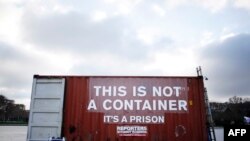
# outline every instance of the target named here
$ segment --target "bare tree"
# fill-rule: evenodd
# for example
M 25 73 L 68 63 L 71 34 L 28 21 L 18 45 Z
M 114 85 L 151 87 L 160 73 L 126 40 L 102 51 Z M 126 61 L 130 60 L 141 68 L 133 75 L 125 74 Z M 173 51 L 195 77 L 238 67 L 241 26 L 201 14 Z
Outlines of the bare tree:
M 243 103 L 243 99 L 240 97 L 234 96 L 230 98 L 229 99 L 229 103 L 233 104 L 242 103 Z
M 243 103 L 250 102 L 250 98 L 248 97 L 247 97 L 243 99 Z

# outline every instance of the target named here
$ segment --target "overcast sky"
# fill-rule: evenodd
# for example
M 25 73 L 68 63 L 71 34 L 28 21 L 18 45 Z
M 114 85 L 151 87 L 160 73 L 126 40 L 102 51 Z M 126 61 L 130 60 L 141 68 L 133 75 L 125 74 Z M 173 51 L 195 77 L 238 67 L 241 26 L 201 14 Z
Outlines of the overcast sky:
M 225 102 L 231 96 L 249 96 L 250 92 L 250 1 L 245 0 L 125 0 L 13 0 L 0 0 L 0 93 L 10 99 L 14 99 L 18 103 L 25 104 L 29 108 L 33 75 L 37 74 L 44 75 L 129 75 L 162 76 L 196 76 L 196 66 L 202 66 L 203 73 L 209 80 L 205 82 L 211 101 Z

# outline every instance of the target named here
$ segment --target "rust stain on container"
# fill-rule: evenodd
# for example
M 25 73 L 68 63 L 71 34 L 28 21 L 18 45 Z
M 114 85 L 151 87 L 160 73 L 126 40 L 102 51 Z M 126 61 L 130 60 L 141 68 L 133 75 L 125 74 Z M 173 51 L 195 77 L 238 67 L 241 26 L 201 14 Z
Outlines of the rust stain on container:
M 108 77 L 94 76 L 62 76 L 66 81 L 65 88 L 64 107 L 62 132 L 68 141 L 154 141 L 206 141 L 208 140 L 206 125 L 206 118 L 204 98 L 203 77 L 126 77 L 112 76 Z

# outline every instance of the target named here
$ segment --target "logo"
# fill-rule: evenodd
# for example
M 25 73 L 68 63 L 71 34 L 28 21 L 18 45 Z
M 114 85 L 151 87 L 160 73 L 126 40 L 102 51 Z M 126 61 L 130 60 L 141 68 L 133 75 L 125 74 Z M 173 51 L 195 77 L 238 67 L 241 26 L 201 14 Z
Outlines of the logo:
M 225 126 L 224 129 L 224 140 L 227 141 L 236 140 L 245 141 L 249 141 L 250 137 L 250 126 L 248 125 L 233 125 L 231 126 Z

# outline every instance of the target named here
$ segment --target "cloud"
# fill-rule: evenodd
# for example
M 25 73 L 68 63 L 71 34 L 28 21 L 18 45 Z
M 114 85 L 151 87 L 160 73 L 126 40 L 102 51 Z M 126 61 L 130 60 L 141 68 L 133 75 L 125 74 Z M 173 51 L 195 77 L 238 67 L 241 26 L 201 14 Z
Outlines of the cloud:
M 0 42 L 0 62 L 1 66 L 0 73 L 1 74 L 0 81 L 0 87 L 4 87 L 19 89 L 19 88 L 23 88 L 25 89 L 30 88 L 32 80 L 32 76 L 35 74 L 60 74 L 67 73 L 67 72 L 71 67 L 74 63 L 73 59 L 69 56 L 66 55 L 68 54 L 61 54 L 63 53 L 58 54 L 47 52 L 43 50 L 35 48 L 22 46 L 15 46 L 9 45 L 5 43 Z
M 245 9 L 250 10 L 250 4 L 249 0 L 235 0 L 234 3 L 235 8 L 236 7 Z
M 16 95 L 17 99 L 22 99 L 24 94 L 30 96 L 30 92 L 33 74 L 63 75 L 65 74 L 76 75 L 196 75 L 194 69 L 199 63 L 204 67 L 204 72 L 209 77 L 208 86 L 214 95 L 221 95 L 226 96 L 236 94 L 246 95 L 248 92 L 247 86 L 243 89 L 243 85 L 249 83 L 247 62 L 249 62 L 249 57 L 243 53 L 250 53 L 247 47 L 249 38 L 249 34 L 234 34 L 249 30 L 249 23 L 247 19 L 248 14 L 243 10 L 239 10 L 239 8 L 247 9 L 247 5 L 242 1 L 232 2 L 228 0 L 161 0 L 155 1 L 131 0 L 122 2 L 118 2 L 114 0 L 74 1 L 45 0 L 41 1 L 14 0 L 9 2 L 0 2 L 0 62 L 1 66 L 0 73 L 0 89 L 4 90 L 6 93 Z M 229 27 L 229 31 L 225 29 L 225 33 L 220 34 L 222 27 Z M 203 46 L 200 53 L 196 49 L 201 45 Z M 197 61 L 195 56 L 201 53 Z M 231 76 L 233 81 L 227 81 Z M 199 41 L 202 36 L 203 41 Z
M 195 2 L 198 2 L 196 3 L 206 8 L 211 10 L 212 12 L 216 12 L 221 10 L 227 6 L 228 0 L 218 0 L 220 1 L 216 0 L 195 0 Z
M 201 7 L 209 10 L 213 13 L 216 13 L 221 11 L 226 8 L 232 8 L 230 7 L 241 8 L 246 10 L 250 10 L 250 4 L 249 0 L 163 0 L 159 3 L 161 3 L 161 5 L 165 5 L 166 8 L 170 10 L 172 10 L 180 7 L 187 6 L 192 6 Z
M 74 65 L 74 60 L 70 57 L 64 54 L 58 54 L 47 52 L 43 50 L 35 48 L 29 47 L 24 46 L 26 45 L 18 46 L 14 46 L 1 42 L 0 43 L 0 62 L 1 66 L 0 73 L 0 93 L 5 95 L 11 99 L 15 99 L 16 103 L 24 103 L 28 108 L 29 104 L 32 82 L 32 78 L 34 74 L 49 74 L 51 75 L 56 74 L 58 75 L 63 74 L 67 74 L 69 69 Z
M 150 45 L 145 44 L 145 42 L 137 37 L 137 32 L 125 18 L 117 16 L 113 17 L 107 17 L 101 21 L 92 21 L 90 17 L 86 15 L 75 12 L 71 12 L 66 14 L 54 13 L 46 16 L 38 15 L 27 13 L 23 16 L 22 22 L 23 40 L 37 46 L 41 48 L 46 48 L 50 50 L 58 51 L 71 52 L 75 54 L 81 55 L 92 54 L 109 53 L 115 56 L 119 56 L 123 58 L 134 60 L 146 59 L 148 54 L 154 46 L 153 41 L 150 41 Z M 157 37 L 152 37 L 157 44 L 163 37 L 157 35 Z M 172 41 L 166 37 L 163 39 L 168 39 L 169 43 Z M 143 35 L 151 35 L 148 32 Z
M 164 2 L 166 7 L 171 10 L 172 9 L 173 9 L 183 6 L 191 6 L 189 5 L 201 7 L 208 9 L 212 12 L 217 12 L 221 10 L 227 6 L 228 2 L 228 0 L 218 0 L 220 1 L 216 0 L 165 0 Z
M 20 88 L 26 86 L 27 86 L 27 82 L 31 82 L 30 78 L 32 77 L 31 75 L 28 79 L 26 76 L 26 67 L 32 64 L 29 64 L 31 58 L 28 57 L 24 54 L 6 44 L 0 42 L 0 61 L 1 67 L 0 72 L 1 76 L 0 81 L 0 86 L 3 87 L 10 87 L 15 88 L 13 87 Z
M 70 50 L 85 51 L 91 52 L 96 50 L 97 48 L 101 50 L 105 50 L 117 45 L 117 42 L 120 41 L 118 34 L 120 29 L 119 29 L 117 21 L 112 21 L 104 23 L 93 23 L 88 20 L 86 16 L 79 14 L 75 13 L 65 14 L 53 14 L 45 16 L 37 16 L 32 14 L 28 14 L 24 16 L 23 23 L 23 28 L 25 39 L 27 41 L 36 44 L 45 48 L 53 48 Z M 106 44 L 106 48 L 102 46 Z
M 109 0 L 105 0 L 105 3 L 109 4 L 110 7 L 111 5 L 110 9 L 112 6 L 112 10 L 114 7 L 114 13 L 120 15 L 120 14 L 123 15 L 127 15 L 131 13 L 136 7 L 138 5 L 143 1 L 141 0 L 131 0 L 121 1 Z
M 217 97 L 230 97 L 234 95 L 241 96 L 248 96 L 250 93 L 250 89 L 248 86 L 250 83 L 250 64 L 249 66 L 250 58 L 250 47 L 249 49 L 250 43 L 250 34 L 237 34 L 211 44 L 202 49 L 200 56 L 201 64 L 204 64 L 204 69 L 209 80 L 207 83 L 210 90 L 211 88 L 210 94 Z

